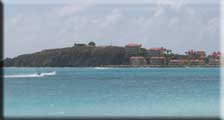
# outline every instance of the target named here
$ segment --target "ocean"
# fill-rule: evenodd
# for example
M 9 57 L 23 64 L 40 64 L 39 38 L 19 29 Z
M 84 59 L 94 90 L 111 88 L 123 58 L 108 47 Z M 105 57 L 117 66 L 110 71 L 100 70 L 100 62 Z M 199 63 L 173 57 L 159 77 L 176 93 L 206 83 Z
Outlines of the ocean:
M 83 116 L 88 117 L 100 117 L 98 116 L 119 117 L 125 116 L 134 117 L 188 117 L 219 117 L 220 111 L 220 68 L 136 68 L 103 68 L 99 67 L 91 68 L 18 68 L 4 68 L 4 117 L 55 117 L 59 116 L 70 117 L 79 117 Z

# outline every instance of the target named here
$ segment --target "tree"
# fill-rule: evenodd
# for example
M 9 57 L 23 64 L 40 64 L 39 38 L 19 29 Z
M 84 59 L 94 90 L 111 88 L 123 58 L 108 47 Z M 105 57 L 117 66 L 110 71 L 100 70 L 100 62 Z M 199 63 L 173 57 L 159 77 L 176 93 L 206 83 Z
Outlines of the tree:
M 147 50 L 144 48 L 140 48 L 140 50 L 139 55 L 142 56 L 146 56 L 147 54 Z
M 173 58 L 171 57 L 175 57 L 174 56 L 172 52 L 173 51 L 169 49 L 165 49 L 165 51 L 164 56 L 166 61 L 166 65 L 168 65 L 169 61 Z
M 90 46 L 96 46 L 95 42 L 92 41 L 87 44 Z

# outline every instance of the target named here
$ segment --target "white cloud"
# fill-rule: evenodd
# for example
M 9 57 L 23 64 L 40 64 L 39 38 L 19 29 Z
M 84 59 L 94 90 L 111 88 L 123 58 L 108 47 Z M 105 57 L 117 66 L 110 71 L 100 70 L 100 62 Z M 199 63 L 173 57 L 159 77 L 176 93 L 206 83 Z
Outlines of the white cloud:
M 219 18 L 217 17 L 213 18 L 209 20 L 208 19 L 207 25 L 204 26 L 201 30 L 199 36 L 200 34 L 200 39 L 202 40 L 206 38 L 207 37 L 213 35 L 211 36 L 216 35 L 217 32 L 219 32 L 219 26 L 220 22 L 219 24 Z
M 216 17 L 208 21 L 208 25 L 220 24 L 219 23 L 219 19 L 221 18 Z
M 86 9 L 95 4 L 89 0 L 90 1 L 86 0 L 88 1 L 76 3 L 72 3 L 64 5 L 59 11 L 58 15 L 59 13 L 59 17 L 60 16 L 70 15 L 81 11 Z

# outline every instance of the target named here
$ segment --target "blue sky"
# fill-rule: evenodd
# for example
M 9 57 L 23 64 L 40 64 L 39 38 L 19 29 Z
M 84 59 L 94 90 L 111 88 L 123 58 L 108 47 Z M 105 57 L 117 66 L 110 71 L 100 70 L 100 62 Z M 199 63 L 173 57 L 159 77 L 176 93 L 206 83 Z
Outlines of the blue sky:
M 123 46 L 128 43 L 141 43 L 146 48 L 163 46 L 169 48 L 178 53 L 183 53 L 187 50 L 192 48 L 198 50 L 205 50 L 209 53 L 220 49 L 220 40 L 219 35 L 220 23 L 219 7 L 218 0 L 207 0 L 203 2 L 199 0 L 194 1 L 190 0 L 150 0 L 150 2 L 146 4 L 144 0 L 138 3 L 137 0 L 124 0 L 123 3 L 116 1 L 112 3 L 105 3 L 100 0 L 96 0 L 93 2 L 89 0 L 74 0 L 68 4 L 68 0 L 52 2 L 52 0 L 42 1 L 36 2 L 32 0 L 29 1 L 23 0 L 19 2 L 8 0 L 5 4 L 5 28 L 4 57 L 14 57 L 23 54 L 35 52 L 45 49 L 66 47 L 70 47 L 76 42 L 85 42 L 94 41 L 99 45 L 105 45 L 110 44 L 111 40 L 113 45 Z

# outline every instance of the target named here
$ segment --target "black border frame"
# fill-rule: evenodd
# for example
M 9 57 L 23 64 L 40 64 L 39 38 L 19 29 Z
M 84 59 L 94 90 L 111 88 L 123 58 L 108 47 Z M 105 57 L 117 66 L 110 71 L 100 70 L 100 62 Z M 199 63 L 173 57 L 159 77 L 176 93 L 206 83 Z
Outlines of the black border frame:
M 3 22 L 4 18 L 2 17 L 4 17 L 3 13 L 4 14 L 3 2 L 0 0 L 0 50 L 1 48 L 0 57 L 0 67 L 1 65 L 0 72 L 0 119 L 4 120 L 2 119 L 4 119 L 3 114 L 4 116 L 3 111 L 4 113 L 3 108 L 3 92 L 4 94 L 3 89 L 3 52 L 4 54 L 3 49 L 4 49 L 3 46 L 3 37 L 4 39 L 3 34 L 4 34 L 3 29 L 4 27 L 3 26 L 4 20 Z
M 11 117 L 7 117 L 9 118 L 4 117 L 4 90 L 3 86 L 4 82 L 3 76 L 4 72 L 3 67 L 4 67 L 3 63 L 4 47 L 4 10 L 4 5 L 3 1 L 0 0 L 0 50 L 1 48 L 0 57 L 1 61 L 0 66 L 1 64 L 0 75 L 0 98 L 1 96 L 0 103 L 0 120 L 90 120 L 88 119 L 95 120 L 105 120 L 103 119 L 110 120 L 222 120 L 221 118 L 217 117 L 128 117 L 130 116 L 124 117 L 86 117 L 32 117 L 17 117 L 19 118 Z

